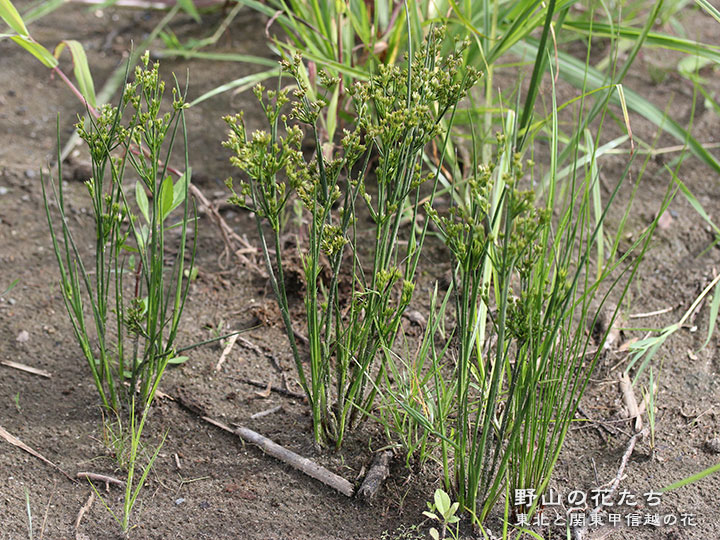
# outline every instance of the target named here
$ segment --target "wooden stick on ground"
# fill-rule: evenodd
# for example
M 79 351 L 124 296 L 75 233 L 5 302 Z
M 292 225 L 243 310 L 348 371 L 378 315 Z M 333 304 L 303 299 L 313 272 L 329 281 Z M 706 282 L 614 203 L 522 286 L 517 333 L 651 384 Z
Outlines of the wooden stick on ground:
M 216 365 L 215 370 L 219 372 L 227 356 L 230 352 L 233 346 L 239 337 L 238 333 L 232 335 L 229 339 L 227 344 L 224 349 Z
M 624 472 L 631 456 L 638 441 L 649 433 L 649 429 L 646 427 L 633 435 L 629 440 L 621 461 L 620 465 L 615 477 L 609 484 L 609 488 L 607 492 L 608 497 L 614 493 L 617 489 L 624 476 Z M 609 533 L 617 529 L 613 526 L 607 525 L 591 533 L 590 529 L 586 526 L 577 527 L 572 529 L 572 536 L 573 540 L 599 540 L 606 537 Z M 603 510 L 603 506 L 599 505 L 589 512 L 591 516 L 596 516 Z
M 77 482 L 69 474 L 53 463 L 38 452 L 28 446 L 19 439 L 8 432 L 0 425 L 0 436 L 9 443 L 23 450 L 44 462 L 57 470 L 74 483 Z
M 387 450 L 376 455 L 370 469 L 358 491 L 358 497 L 367 500 L 372 499 L 378 492 L 390 472 L 389 465 L 393 454 L 391 450 Z
M 634 420 L 633 427 L 636 433 L 641 431 L 643 427 L 642 417 L 641 416 L 643 411 L 639 405 L 635 396 L 632 383 L 627 373 L 623 372 L 620 377 L 619 386 L 622 396 L 624 404 L 627 409 L 630 420 Z
M 90 509 L 94 501 L 95 496 L 92 490 L 85 504 L 81 508 L 78 514 L 74 526 L 74 530 L 76 534 L 79 529 L 82 520 L 84 516 Z
M 5 366 L 36 375 L 46 378 L 51 378 L 52 375 L 48 371 L 36 368 L 23 364 L 7 360 L 3 360 L 5 361 L 0 361 L 0 364 Z
M 307 397 L 305 395 L 297 392 L 293 392 L 289 390 L 279 387 L 272 385 L 270 388 L 271 392 L 275 392 L 282 395 L 301 400 L 303 400 Z M 267 384 L 260 381 L 256 381 L 251 379 L 235 378 L 236 381 L 263 389 L 267 389 Z
M 89 481 L 98 481 L 104 483 L 107 491 L 109 491 L 109 485 L 112 484 L 116 485 L 120 487 L 125 487 L 125 482 L 110 476 L 89 472 L 78 472 L 76 475 L 77 478 L 83 478 Z
M 263 411 L 258 412 L 250 416 L 251 419 L 255 419 L 262 418 L 262 417 L 270 415 L 281 410 L 282 406 L 281 405 L 277 405 L 277 406 L 271 408 Z
M 234 429 L 227 425 L 211 418 L 206 414 L 201 405 L 185 399 L 183 394 L 176 395 L 175 401 L 187 410 L 199 416 L 205 421 L 229 433 L 233 433 L 245 441 L 258 446 L 266 453 L 280 460 L 298 470 L 316 479 L 349 497 L 354 495 L 354 487 L 350 482 L 314 462 L 291 451 L 281 446 L 269 439 L 247 428 L 239 426 Z
M 332 488 L 349 497 L 354 495 L 354 487 L 350 482 L 314 462 L 287 449 L 258 433 L 245 427 L 238 427 L 234 429 L 227 425 L 206 416 L 201 416 L 203 420 L 223 430 L 236 435 L 245 441 L 259 447 L 266 453 Z

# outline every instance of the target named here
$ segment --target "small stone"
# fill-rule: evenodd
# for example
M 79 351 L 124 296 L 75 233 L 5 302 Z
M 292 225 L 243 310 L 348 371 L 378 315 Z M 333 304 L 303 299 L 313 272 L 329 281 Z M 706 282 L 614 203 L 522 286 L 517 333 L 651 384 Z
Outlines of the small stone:
M 179 498 L 174 501 L 177 506 L 178 504 L 178 506 L 184 503 L 185 501 L 185 499 L 183 498 Z
M 26 169 L 24 172 L 25 177 L 28 179 L 34 179 L 36 176 L 36 171 L 33 169 Z
M 24 330 L 17 335 L 16 341 L 20 343 L 24 343 L 28 341 L 30 336 L 28 331 Z
M 9 192 L 9 190 L 8 188 L 4 186 L 0 186 L 0 196 L 5 195 Z
M 715 437 L 705 442 L 705 448 L 710 452 L 716 454 L 720 454 L 720 437 Z

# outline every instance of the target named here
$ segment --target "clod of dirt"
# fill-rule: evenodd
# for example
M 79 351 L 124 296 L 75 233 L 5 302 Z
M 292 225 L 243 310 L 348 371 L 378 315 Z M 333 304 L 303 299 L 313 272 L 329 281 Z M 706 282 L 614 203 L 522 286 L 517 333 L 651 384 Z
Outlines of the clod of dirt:
M 706 450 L 712 453 L 716 454 L 720 454 L 720 437 L 716 437 L 711 439 L 710 439 L 705 442 L 705 446 Z
M 427 324 L 424 316 L 419 311 L 415 310 L 409 310 L 402 315 L 412 323 L 422 328 Z
M 92 167 L 90 162 L 71 156 L 65 161 L 65 165 L 63 169 L 63 180 L 79 182 L 84 182 L 92 177 Z
M 18 335 L 15 340 L 20 343 L 24 343 L 28 341 L 30 336 L 28 331 L 24 330 L 22 330 Z
M 621 330 L 622 322 L 620 316 L 616 316 L 613 322 L 613 316 L 616 310 L 614 306 L 606 306 L 597 318 L 591 329 L 592 337 L 596 344 L 598 344 L 607 331 L 607 337 L 604 344 L 604 349 L 614 350 L 620 346 L 625 339 Z

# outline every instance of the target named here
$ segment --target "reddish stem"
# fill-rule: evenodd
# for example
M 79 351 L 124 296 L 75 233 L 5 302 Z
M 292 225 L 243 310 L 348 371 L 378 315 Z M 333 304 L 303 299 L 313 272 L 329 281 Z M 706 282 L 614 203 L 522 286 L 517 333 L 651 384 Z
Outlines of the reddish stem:
M 78 90 L 72 82 L 64 73 L 59 67 L 55 66 L 52 70 L 61 78 L 80 101 L 85 105 L 87 109 L 95 118 L 99 118 L 99 114 L 95 108 L 89 103 L 87 101 L 80 91 Z

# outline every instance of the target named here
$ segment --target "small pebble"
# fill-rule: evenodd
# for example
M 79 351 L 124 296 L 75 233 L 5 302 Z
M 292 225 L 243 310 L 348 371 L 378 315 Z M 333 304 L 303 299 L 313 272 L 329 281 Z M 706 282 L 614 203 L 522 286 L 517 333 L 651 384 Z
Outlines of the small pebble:
M 716 437 L 714 438 L 706 441 L 705 444 L 706 449 L 711 452 L 716 454 L 720 454 L 720 438 Z
M 179 498 L 175 500 L 175 504 L 179 506 L 185 502 L 185 499 L 183 498 Z
M 4 186 L 0 186 L 0 196 L 5 195 L 9 192 L 9 190 L 8 188 Z
M 33 179 L 35 178 L 37 173 L 36 172 L 34 169 L 26 169 L 24 172 L 25 177 L 28 179 Z

